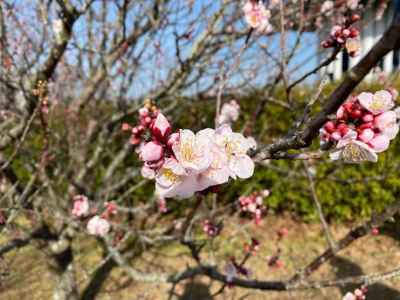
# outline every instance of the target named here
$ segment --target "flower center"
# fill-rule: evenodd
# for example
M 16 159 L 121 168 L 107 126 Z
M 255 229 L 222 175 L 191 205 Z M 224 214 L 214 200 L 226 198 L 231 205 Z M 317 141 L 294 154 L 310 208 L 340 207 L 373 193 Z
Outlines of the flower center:
M 179 178 L 179 176 L 174 173 L 169 169 L 164 169 L 163 172 L 163 176 L 165 176 L 168 180 L 169 181 L 173 183 L 177 182 Z
M 190 161 L 194 160 L 195 156 L 194 154 L 193 147 L 192 143 L 190 143 L 186 142 L 188 143 L 183 143 L 181 146 L 180 153 L 181 151 L 182 156 L 185 161 Z

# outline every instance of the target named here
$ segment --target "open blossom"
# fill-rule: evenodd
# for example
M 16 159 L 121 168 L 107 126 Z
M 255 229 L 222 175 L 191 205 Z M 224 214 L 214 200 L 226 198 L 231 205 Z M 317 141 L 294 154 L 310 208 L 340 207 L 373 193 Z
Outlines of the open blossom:
M 395 111 L 387 111 L 378 116 L 374 119 L 374 123 L 375 125 L 382 133 L 384 135 L 391 140 L 391 139 L 396 138 L 395 137 L 399 131 L 399 125 L 397 122 L 397 116 Z
M 89 202 L 87 197 L 82 195 L 78 195 L 74 197 L 74 199 L 73 208 L 71 212 L 72 215 L 79 218 L 79 217 L 83 217 L 88 215 L 89 213 Z
M 87 224 L 87 229 L 89 233 L 89 234 L 94 235 L 101 236 L 105 236 L 110 230 L 111 226 L 109 222 L 105 219 L 98 216 L 95 216 L 91 218 Z
M 344 297 L 343 296 L 342 300 L 357 300 L 356 296 L 352 293 L 351 292 L 347 292 L 349 293 L 346 293 Z
M 362 106 L 373 114 L 376 115 L 387 111 L 394 107 L 393 97 L 391 93 L 385 90 L 381 90 L 373 94 L 371 93 L 364 92 L 362 93 L 357 97 L 359 101 Z
M 233 178 L 239 177 L 244 179 L 248 178 L 252 176 L 254 171 L 254 163 L 247 153 L 250 149 L 256 149 L 256 144 L 254 139 L 249 138 L 245 138 L 242 134 L 233 132 L 229 126 L 222 126 L 216 130 L 216 141 L 217 145 L 225 150 L 227 154 L 229 167 L 233 174 Z
M 156 179 L 156 193 L 159 197 L 166 198 L 174 197 L 187 198 L 192 196 L 195 192 L 200 190 L 197 180 L 197 176 L 188 176 L 187 172 L 183 167 L 177 160 L 173 158 L 168 158 L 164 163 L 160 170 L 157 172 Z
M 377 162 L 377 156 L 374 150 L 368 145 L 362 141 L 356 140 L 358 134 L 352 130 L 342 138 L 338 143 L 335 151 L 330 154 L 330 158 L 333 160 L 337 160 L 341 159 L 346 162 L 351 163 L 357 163 L 365 161 Z
M 182 166 L 184 168 L 191 174 L 198 174 L 203 171 L 204 171 L 210 166 L 212 159 L 212 155 L 209 150 L 210 150 L 211 141 L 209 135 L 202 131 L 201 131 L 196 134 L 194 134 L 191 130 L 185 129 L 180 131 L 180 135 L 179 142 L 173 145 L 172 148 L 176 158 Z
M 271 15 L 270 11 L 266 9 L 262 1 L 252 0 L 247 1 L 243 7 L 243 10 L 245 14 L 245 18 L 250 27 L 254 28 L 259 32 L 267 32 L 267 33 L 272 31 L 272 27 L 269 21 Z
M 222 107 L 221 112 L 219 116 L 217 121 L 219 125 L 226 124 L 230 124 L 235 121 L 239 118 L 240 107 L 238 103 L 234 100 L 229 101 L 231 102 L 225 103 Z

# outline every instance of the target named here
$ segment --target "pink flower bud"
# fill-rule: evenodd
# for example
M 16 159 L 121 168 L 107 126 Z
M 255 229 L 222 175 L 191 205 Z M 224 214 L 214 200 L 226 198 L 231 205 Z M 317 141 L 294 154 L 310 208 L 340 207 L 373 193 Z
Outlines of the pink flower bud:
M 129 128 L 131 128 L 129 124 L 125 123 L 122 124 L 122 129 L 123 131 L 127 131 L 131 129 Z
M 157 142 L 151 141 L 142 146 L 140 150 L 140 158 L 144 161 L 149 161 L 151 162 L 160 160 L 163 156 L 164 150 L 163 152 L 163 147 Z
M 328 133 L 332 133 L 336 130 L 336 126 L 335 125 L 332 121 L 329 121 L 325 123 L 324 128 Z
M 338 125 L 337 128 L 337 129 L 341 135 L 342 136 L 346 135 L 349 130 L 349 128 L 347 124 L 343 123 L 342 123 Z
M 179 142 L 179 133 L 172 133 L 168 138 L 167 145 L 172 148 L 172 147 L 174 144 Z
M 170 124 L 165 116 L 161 113 L 159 113 L 151 128 L 152 130 L 153 135 L 157 137 L 159 139 L 163 139 L 167 137 L 171 131 L 171 127 Z
M 371 114 L 365 114 L 362 119 L 364 122 L 372 122 L 374 119 L 373 115 Z

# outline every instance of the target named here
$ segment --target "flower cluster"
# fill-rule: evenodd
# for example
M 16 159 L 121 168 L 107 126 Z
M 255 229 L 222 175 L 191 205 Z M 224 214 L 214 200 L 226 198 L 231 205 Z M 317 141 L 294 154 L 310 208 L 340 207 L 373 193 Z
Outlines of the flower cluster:
M 349 292 L 345 294 L 345 296 L 341 299 L 346 300 L 364 300 L 366 299 L 366 295 L 367 289 L 366 287 L 362 287 L 359 289 L 355 289 L 353 293 Z
M 262 215 L 266 208 L 264 204 L 263 203 L 263 198 L 268 197 L 270 193 L 270 191 L 269 190 L 265 190 L 261 192 L 255 192 L 247 196 L 242 196 L 240 197 L 238 202 L 239 202 L 240 211 L 246 213 L 250 213 L 253 217 L 256 225 L 259 225 L 261 221 Z
M 336 150 L 330 154 L 330 159 L 335 160 L 342 159 L 346 162 L 355 163 L 366 161 L 376 162 L 378 158 L 377 154 L 388 149 L 391 140 L 395 138 L 399 130 L 398 118 L 396 112 L 392 108 L 394 107 L 393 94 L 386 90 L 382 90 L 375 93 L 376 94 L 364 92 L 355 97 L 352 97 L 347 101 L 338 109 L 335 120 L 328 121 L 320 131 L 320 135 L 321 143 L 330 142 L 336 143 Z
M 184 198 L 190 197 L 195 193 L 228 182 L 229 178 L 250 178 L 254 171 L 254 162 L 246 153 L 257 146 L 253 138 L 245 138 L 242 134 L 233 132 L 229 125 L 223 125 L 214 130 L 207 128 L 195 133 L 187 129 L 182 129 L 176 132 L 172 132 L 170 123 L 163 114 L 154 109 L 153 111 L 154 117 L 147 127 L 149 131 L 149 139 L 141 143 L 139 150 L 139 156 L 144 163 L 141 173 L 145 178 L 156 179 L 156 194 L 161 198 L 179 197 Z
M 236 121 L 237 121 L 238 117 L 239 119 L 240 107 L 236 100 L 232 100 L 229 102 L 224 104 L 222 107 L 220 115 L 218 116 L 217 123 L 220 125 L 227 124 L 229 125 Z
M 95 215 L 90 218 L 86 226 L 88 233 L 92 235 L 104 236 L 110 231 L 111 227 L 109 220 L 111 216 L 117 214 L 117 205 L 113 202 L 104 202 L 105 209 L 101 216 Z M 87 197 L 83 195 L 76 195 L 73 199 L 74 203 L 71 212 L 72 216 L 76 218 L 81 218 L 88 217 L 90 213 L 90 206 L 89 201 Z
M 260 249 L 260 244 L 259 240 L 256 239 L 252 237 L 251 239 L 251 243 L 245 243 L 244 248 L 246 253 L 251 253 L 249 254 L 255 255 Z
M 273 28 L 268 19 L 271 17 L 271 12 L 266 8 L 261 0 L 248 0 L 243 7 L 243 10 L 245 15 L 245 19 L 249 26 L 253 28 L 260 33 L 269 33 L 273 31 Z
M 321 43 L 322 47 L 327 48 L 331 48 L 344 47 L 349 55 L 349 56 L 353 57 L 358 56 L 361 44 L 359 38 L 359 30 L 354 27 L 353 28 L 353 24 L 359 20 L 360 16 L 354 13 L 351 17 L 346 19 L 344 25 L 335 25 L 332 29 L 329 38 L 325 40 Z

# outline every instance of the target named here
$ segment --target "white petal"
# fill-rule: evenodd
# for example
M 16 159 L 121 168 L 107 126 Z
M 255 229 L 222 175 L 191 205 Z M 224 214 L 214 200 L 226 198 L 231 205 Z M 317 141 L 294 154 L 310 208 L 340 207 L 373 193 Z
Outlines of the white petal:
M 241 156 L 236 156 L 230 160 L 229 165 L 230 169 L 240 178 L 244 179 L 249 178 L 253 175 L 254 171 L 254 163 L 250 157 L 246 155 L 239 155 Z

